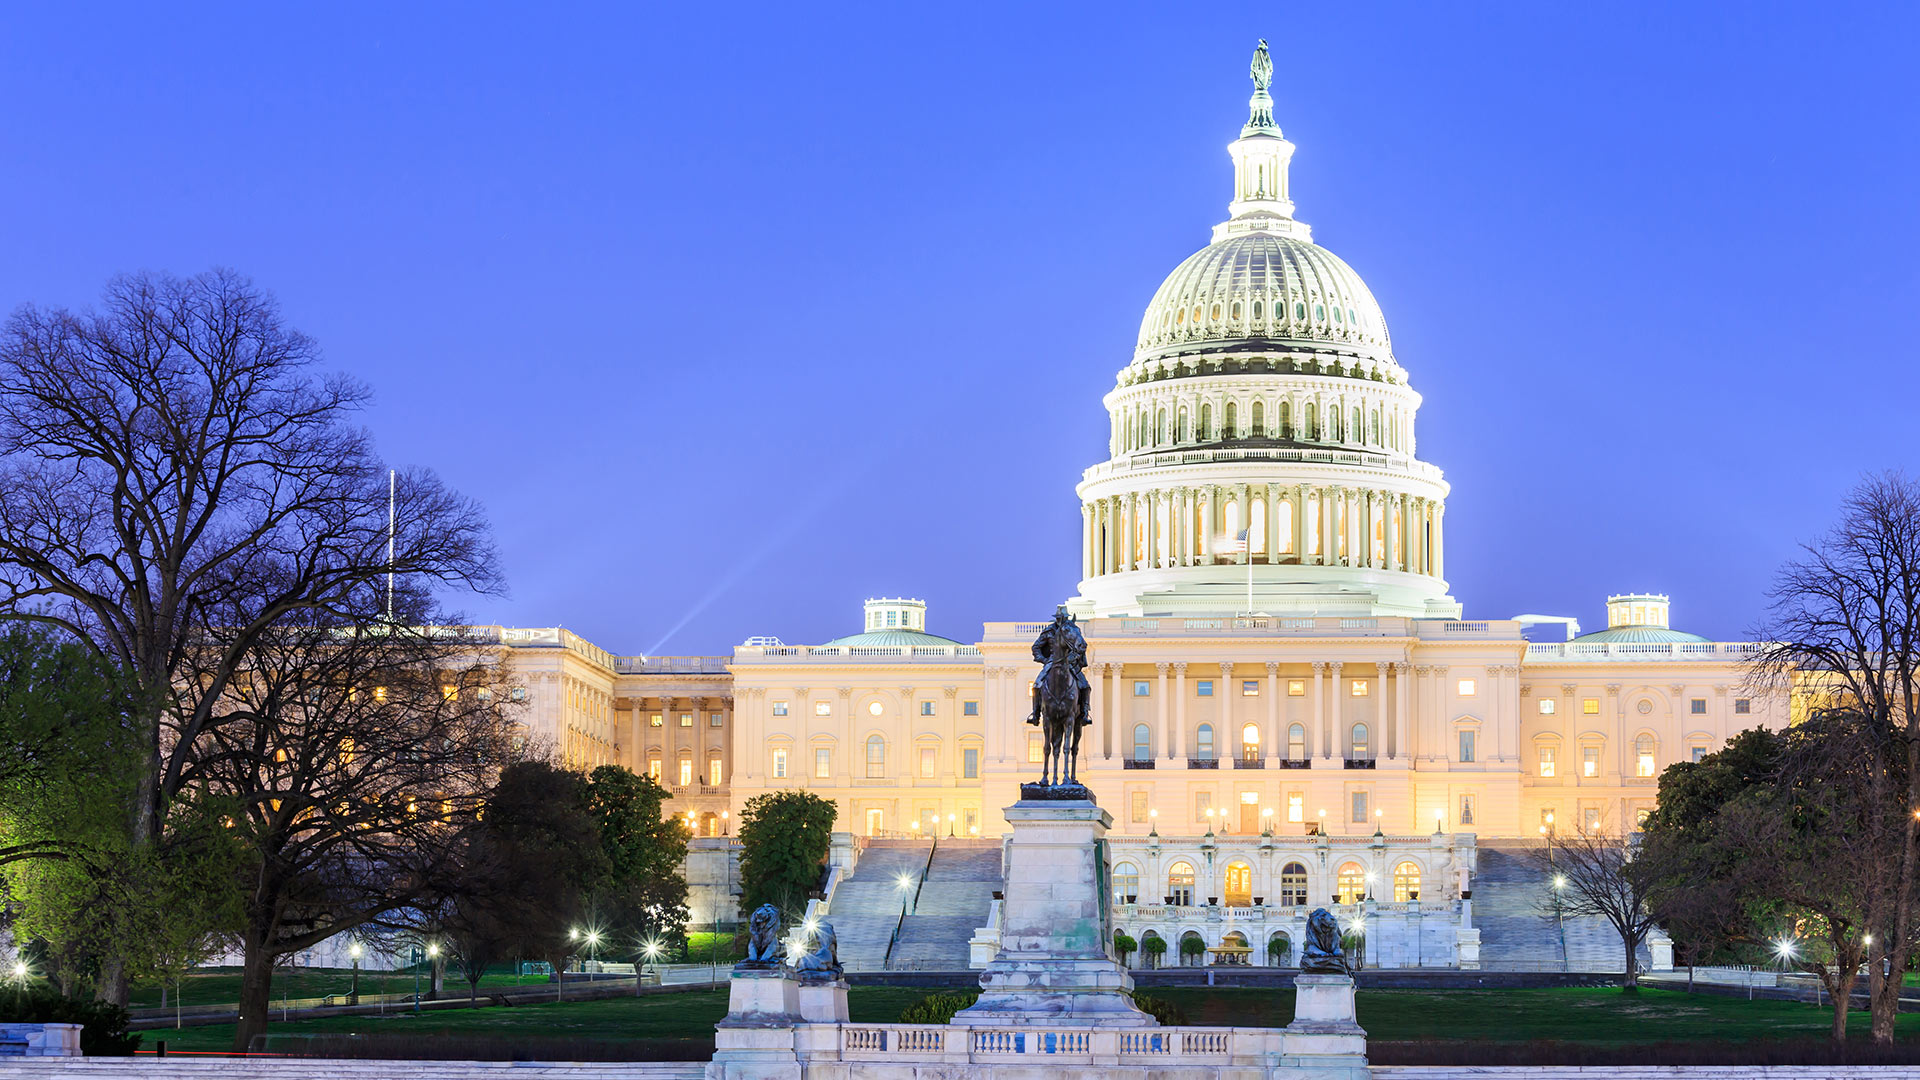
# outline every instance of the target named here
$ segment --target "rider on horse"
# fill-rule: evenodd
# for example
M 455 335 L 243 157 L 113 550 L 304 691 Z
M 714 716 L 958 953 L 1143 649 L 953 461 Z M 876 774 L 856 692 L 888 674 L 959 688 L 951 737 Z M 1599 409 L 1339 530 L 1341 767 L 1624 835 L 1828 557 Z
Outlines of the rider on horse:
M 1066 664 L 1075 681 L 1078 694 L 1077 724 L 1082 727 L 1090 725 L 1090 685 L 1085 675 L 1088 649 L 1084 637 L 1064 605 L 1059 605 L 1053 621 L 1044 628 L 1032 646 L 1033 659 L 1043 665 L 1034 682 L 1032 692 L 1032 709 L 1027 724 L 1040 726 L 1041 694 L 1057 646 L 1063 647 L 1060 662 Z

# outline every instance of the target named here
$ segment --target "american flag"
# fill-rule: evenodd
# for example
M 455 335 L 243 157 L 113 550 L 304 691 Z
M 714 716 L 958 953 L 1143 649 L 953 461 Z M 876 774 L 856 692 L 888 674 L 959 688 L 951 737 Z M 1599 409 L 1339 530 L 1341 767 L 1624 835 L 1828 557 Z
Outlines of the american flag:
M 1248 549 L 1248 530 L 1242 530 L 1232 535 L 1223 534 L 1217 538 L 1217 547 L 1220 552 L 1228 554 L 1246 553 Z

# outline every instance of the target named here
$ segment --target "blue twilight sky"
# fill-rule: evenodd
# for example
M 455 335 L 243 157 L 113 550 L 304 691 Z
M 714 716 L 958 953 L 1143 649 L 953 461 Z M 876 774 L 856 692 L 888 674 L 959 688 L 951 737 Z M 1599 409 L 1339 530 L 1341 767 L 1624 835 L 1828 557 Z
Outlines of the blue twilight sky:
M 972 641 L 982 621 L 1044 617 L 1078 579 L 1078 473 L 1106 451 L 1102 396 L 1129 357 L 1142 310 L 1159 282 L 1223 218 L 1255 39 L 1274 43 L 1276 117 L 1294 143 L 1297 213 L 1372 286 L 1418 391 L 1420 452 L 1452 482 L 1446 568 L 1471 618 L 1564 612 L 1598 627 L 1607 591 L 1669 590 L 1678 626 L 1725 638 L 1752 624 L 1773 570 L 1865 471 L 1915 466 L 1920 4 L 995 5 L 15 3 L 0 24 L 0 304 L 87 305 L 116 271 L 236 267 L 278 294 L 288 319 L 378 392 L 367 421 L 394 461 L 429 464 L 491 511 L 512 595 L 458 601 L 475 619 L 569 627 L 617 653 L 721 651 L 754 633 L 810 642 L 856 630 L 866 595 L 925 596 L 934 630 Z

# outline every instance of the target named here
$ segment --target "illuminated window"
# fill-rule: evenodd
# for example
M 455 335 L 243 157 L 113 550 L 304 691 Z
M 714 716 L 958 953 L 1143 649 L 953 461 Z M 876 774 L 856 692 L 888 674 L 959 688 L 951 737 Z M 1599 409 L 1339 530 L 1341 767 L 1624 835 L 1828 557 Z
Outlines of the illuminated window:
M 708 783 L 712 786 L 720 786 L 722 782 L 722 760 L 718 757 L 709 758 Z
M 653 756 L 649 758 L 647 770 L 649 778 L 657 783 L 661 780 L 662 774 L 662 760 L 657 756 Z
M 1044 744 L 1042 736 L 1037 733 L 1029 733 L 1027 740 L 1027 762 L 1032 763 L 1042 763 L 1044 759 Z
M 884 778 L 886 774 L 885 764 L 886 752 L 884 737 L 875 734 L 866 741 L 866 778 Z
M 1139 870 L 1137 865 L 1129 861 L 1124 861 L 1113 865 L 1112 877 L 1114 900 L 1116 904 L 1130 903 L 1139 891 Z
M 1341 865 L 1337 873 L 1335 903 L 1357 904 L 1364 898 L 1366 887 L 1364 870 L 1359 862 L 1348 862 Z
M 376 686 L 373 690 L 373 697 L 376 703 L 385 703 L 387 699 L 387 688 L 384 686 Z
M 1652 812 L 1652 808 L 1648 807 L 1637 807 L 1635 810 L 1635 817 L 1636 829 L 1644 829 L 1646 823 Z
M 1350 822 L 1357 824 L 1366 823 L 1369 819 L 1369 792 L 1363 790 L 1351 792 L 1351 808 Z
M 935 716 L 935 703 L 930 700 L 920 702 L 919 714 L 923 716 Z
M 684 728 L 689 728 L 693 727 L 693 713 L 679 714 L 679 727 Z
M 1368 696 L 1369 690 L 1369 682 L 1363 679 L 1351 681 L 1350 690 L 1351 697 L 1363 697 Z
M 773 752 L 772 774 L 774 778 L 783 779 L 788 776 L 788 751 L 784 748 L 776 748 Z
M 975 747 L 967 747 L 962 750 L 963 760 L 963 778 L 973 779 L 979 777 L 979 749 Z
M 1734 700 L 1734 708 L 1733 710 L 1736 715 L 1748 715 L 1751 711 L 1751 701 L 1747 698 L 1738 698 Z
M 689 757 L 680 759 L 679 766 L 679 785 L 683 787 L 691 785 L 693 777 L 693 760 Z
M 777 716 L 785 716 L 789 715 L 789 703 L 783 700 L 781 701 L 776 701 L 772 703 L 772 715 Z M 654 726 L 658 726 L 658 718 L 656 715 Z
M 1260 757 L 1260 743 L 1259 730 L 1256 724 L 1249 723 L 1243 726 L 1241 752 L 1243 759 L 1249 761 L 1258 761 Z
M 1471 697 L 1476 695 L 1476 680 L 1472 678 L 1463 678 L 1458 680 L 1457 685 L 1457 695 L 1464 697 Z
M 1655 773 L 1655 748 L 1653 736 L 1643 733 L 1635 740 L 1636 772 L 1637 777 L 1653 777 Z
M 1167 887 L 1167 894 L 1172 904 L 1183 906 L 1192 904 L 1195 879 L 1194 867 L 1191 863 L 1182 860 L 1174 863 L 1168 868 Z
M 814 715 L 821 717 L 832 716 L 831 704 L 825 701 L 815 702 L 814 711 Z
M 1582 826 L 1583 830 L 1590 833 L 1598 832 L 1601 826 L 1601 810 L 1597 807 L 1587 807 L 1583 809 Z
M 1350 733 L 1351 758 L 1362 759 L 1368 757 L 1368 726 L 1363 723 L 1357 723 L 1352 726 Z
M 1417 899 L 1420 888 L 1420 870 L 1417 864 L 1407 861 L 1399 864 L 1395 867 L 1393 875 L 1394 901 L 1404 903 Z
M 1290 862 L 1284 866 L 1280 879 L 1280 902 L 1282 906 L 1303 907 L 1308 904 L 1307 888 L 1308 884 L 1306 866 L 1297 862 Z
M 966 701 L 962 703 L 963 711 L 963 716 L 972 717 L 979 715 L 979 705 L 978 701 Z
M 450 685 L 442 685 L 441 690 L 443 697 L 443 701 L 452 702 L 457 698 L 458 690 L 456 686 Z
M 1582 702 L 1582 713 L 1585 715 L 1598 715 L 1600 710 L 1599 707 L 1599 700 L 1596 698 L 1584 698 Z
M 1537 703 L 1537 710 L 1539 715 L 1548 716 L 1554 715 L 1556 710 L 1556 704 L 1554 699 L 1550 698 L 1540 698 Z
M 1474 761 L 1475 743 L 1475 732 L 1471 730 L 1463 730 L 1458 733 L 1459 762 L 1470 763 Z
M 823 779 L 831 777 L 831 750 L 827 748 L 816 748 L 815 753 L 814 777 Z
M 1294 823 L 1300 823 L 1304 821 L 1304 797 L 1302 792 L 1295 791 L 1287 793 L 1288 821 Z
M 1306 756 L 1305 747 L 1305 730 L 1303 725 L 1296 723 L 1291 725 L 1288 730 L 1288 758 L 1293 761 L 1304 761 Z
M 921 747 L 918 756 L 919 765 L 918 774 L 921 778 L 933 778 L 935 774 L 936 750 L 931 747 Z
M 523 702 L 527 700 L 527 690 L 523 687 L 515 687 L 510 692 L 510 699 L 515 702 Z
M 1555 748 L 1550 746 L 1543 746 L 1538 749 L 1539 769 L 1538 775 L 1544 778 L 1551 778 L 1555 776 Z
M 710 727 L 723 727 L 723 713 L 711 713 L 709 719 Z
M 1243 697 L 1255 697 L 1259 696 L 1259 682 L 1256 680 L 1243 680 L 1241 693 Z
M 1582 776 L 1589 778 L 1596 777 L 1598 773 L 1600 747 L 1594 745 L 1582 746 Z
M 1287 692 L 1288 696 L 1298 697 L 1305 695 L 1305 680 L 1294 679 L 1287 682 Z
M 1198 680 L 1196 683 L 1196 696 L 1207 697 L 1213 696 L 1214 684 L 1212 680 Z

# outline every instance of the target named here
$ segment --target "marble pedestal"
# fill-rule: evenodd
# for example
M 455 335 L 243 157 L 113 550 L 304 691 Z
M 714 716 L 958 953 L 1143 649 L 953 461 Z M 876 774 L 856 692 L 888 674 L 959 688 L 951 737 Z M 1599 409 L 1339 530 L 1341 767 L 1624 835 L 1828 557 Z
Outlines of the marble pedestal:
M 847 1023 L 850 1018 L 848 1007 L 848 982 L 842 979 L 812 981 L 803 979 L 798 988 L 798 1006 L 801 1019 L 807 1023 Z
M 1354 980 L 1348 975 L 1304 974 L 1295 977 L 1296 1000 L 1294 1021 L 1285 1029 L 1285 1052 L 1281 1062 L 1306 1070 L 1303 1076 L 1318 1080 L 1343 1080 L 1368 1076 L 1365 1033 L 1357 1023 Z
M 1157 1022 L 1131 1002 L 1132 978 L 1109 954 L 1111 929 L 1102 895 L 1105 876 L 1097 843 L 1111 826 L 1112 817 L 1090 800 L 1022 799 L 1004 812 L 1013 832 L 1009 841 L 999 949 L 980 977 L 981 996 L 976 1004 L 954 1015 L 954 1025 L 1028 1022 L 1109 1027 L 1151 1027 Z

